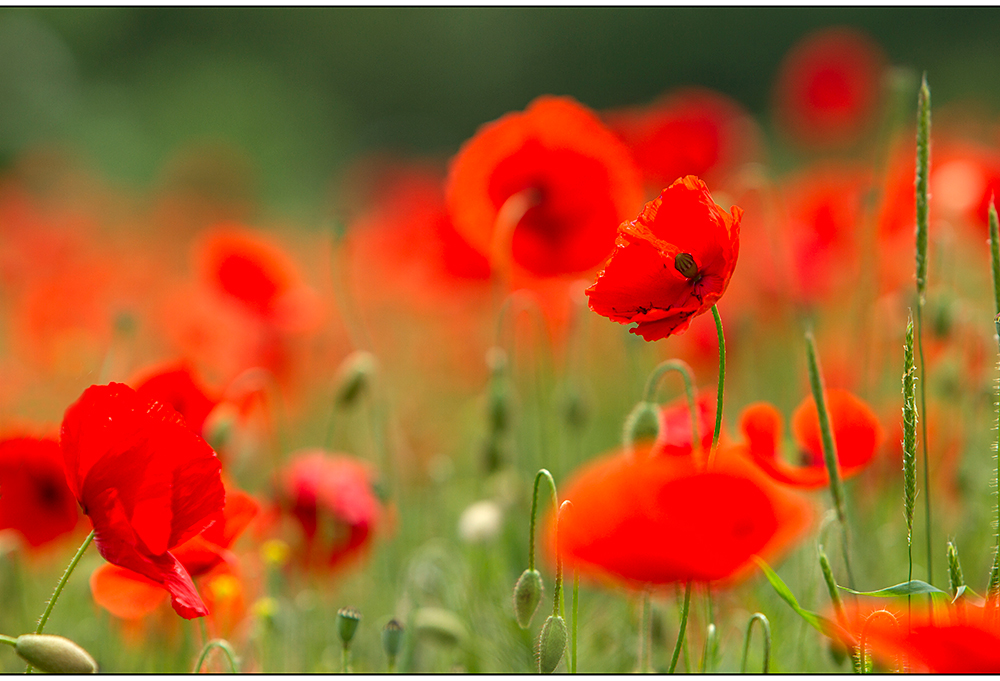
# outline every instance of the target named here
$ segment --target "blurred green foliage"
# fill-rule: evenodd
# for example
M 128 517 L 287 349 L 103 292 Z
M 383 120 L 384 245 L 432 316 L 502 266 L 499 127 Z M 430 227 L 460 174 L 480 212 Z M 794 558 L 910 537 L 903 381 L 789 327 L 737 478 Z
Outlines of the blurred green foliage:
M 263 203 L 281 213 L 303 216 L 314 214 L 338 169 L 360 153 L 381 149 L 448 156 L 483 123 L 524 105 L 542 93 L 568 94 L 597 109 L 648 102 L 669 88 L 697 83 L 730 94 L 765 120 L 774 72 L 788 48 L 807 32 L 828 25 L 851 25 L 877 39 L 894 64 L 928 72 L 938 103 L 974 97 L 993 109 L 1000 107 L 1000 55 L 995 48 L 995 27 L 1000 25 L 999 8 L 716 7 L 602 8 L 463 7 L 219 8 L 50 7 L 0 9 L 0 162 L 26 146 L 46 142 L 66 145 L 113 179 L 144 185 L 154 180 L 166 162 L 183 145 L 207 141 L 224 141 L 247 154 L 258 176 Z

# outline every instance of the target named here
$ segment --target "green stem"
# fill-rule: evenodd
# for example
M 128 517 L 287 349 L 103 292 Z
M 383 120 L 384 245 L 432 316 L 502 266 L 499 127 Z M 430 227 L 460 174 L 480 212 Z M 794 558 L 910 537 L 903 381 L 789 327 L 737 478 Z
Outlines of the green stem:
M 644 590 L 642 600 L 645 617 L 641 623 L 640 629 L 639 660 L 640 671 L 645 674 L 650 672 L 651 662 L 652 627 L 653 613 L 652 609 L 651 592 L 649 588 Z
M 538 492 L 539 484 L 542 478 L 546 479 L 549 483 L 554 508 L 557 512 L 559 507 L 557 497 L 556 486 L 553 478 L 551 474 L 548 470 L 543 468 L 538 471 L 535 477 L 533 491 L 532 507 L 530 519 L 529 558 L 529 570 L 535 570 L 535 534 L 538 500 Z
M 679 658 L 682 645 L 685 635 L 690 606 L 691 590 L 691 580 L 686 583 L 682 609 L 681 620 L 677 639 L 668 671 L 671 675 L 675 670 Z
M 95 537 L 95 533 L 93 530 L 86 538 L 69 564 L 63 574 L 56 586 L 52 596 L 48 602 L 46 608 L 39 620 L 35 633 L 42 634 L 53 608 L 70 576 L 81 559 L 84 553 Z
M 349 645 L 345 644 L 342 647 L 342 660 L 341 673 L 345 674 L 350 673 L 350 650 Z
M 228 660 L 230 668 L 230 673 L 238 673 L 237 665 L 235 660 L 236 656 L 230 644 L 225 639 L 214 639 L 207 642 L 203 648 L 192 673 L 196 674 L 200 673 L 209 653 L 216 648 L 222 650 Z
M 824 458 L 829 478 L 829 485 L 838 520 L 841 526 L 842 547 L 849 585 L 854 589 L 854 579 L 851 567 L 848 540 L 848 528 L 842 481 L 840 475 L 836 446 L 825 398 L 825 388 L 823 377 L 816 350 L 814 337 L 811 330 L 806 332 L 807 359 L 811 388 L 816 405 L 822 440 Z
M 713 461 L 720 437 L 723 408 L 726 356 L 725 341 L 721 317 L 716 305 L 712 305 L 712 310 L 717 330 L 719 354 L 719 367 L 716 414 L 712 443 L 708 459 L 708 466 L 710 467 Z
M 893 614 L 886 609 L 873 611 L 867 618 L 863 624 L 859 639 L 859 673 L 863 674 L 867 673 L 866 650 L 866 640 L 869 626 L 872 620 L 878 616 L 888 616 L 896 627 L 898 627 L 898 622 Z
M 682 378 L 691 418 L 691 436 L 692 450 L 697 451 L 701 446 L 701 437 L 698 410 L 695 395 L 693 371 L 687 363 L 679 359 L 672 359 L 661 362 L 650 374 L 646 383 L 643 400 L 650 403 L 655 403 L 656 395 L 661 378 L 669 371 L 676 371 Z
M 570 674 L 576 674 L 577 670 L 577 652 L 578 630 L 578 610 L 579 588 L 579 576 L 578 572 L 574 571 L 573 599 L 572 608 L 571 648 L 570 669 Z
M 556 571 L 554 589 L 554 593 L 553 616 L 562 616 L 564 620 L 563 587 L 563 563 L 561 551 L 556 550 Z M 560 520 L 562 515 L 568 508 L 572 506 L 571 502 L 567 500 L 561 506 L 557 506 L 556 531 L 556 546 L 558 546 L 558 533 Z M 553 501 L 555 501 L 554 484 L 553 486 Z
M 3 635 L 0 635 L 0 642 L 5 643 L 12 646 L 16 646 L 17 642 L 16 638 Z
M 750 641 L 754 623 L 759 621 L 763 630 L 764 642 L 762 673 L 767 674 L 769 670 L 769 665 L 771 645 L 771 633 L 768 619 L 761 613 L 757 612 L 752 615 L 748 624 L 743 650 L 741 665 L 741 674 L 745 674 L 746 670 Z

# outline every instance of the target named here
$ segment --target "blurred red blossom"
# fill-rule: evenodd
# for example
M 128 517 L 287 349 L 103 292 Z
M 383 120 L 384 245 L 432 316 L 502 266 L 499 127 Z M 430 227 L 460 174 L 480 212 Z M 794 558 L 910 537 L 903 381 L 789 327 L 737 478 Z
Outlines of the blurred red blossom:
M 797 142 L 810 146 L 834 146 L 853 143 L 874 120 L 881 98 L 882 77 L 886 66 L 886 59 L 880 47 L 868 35 L 850 28 L 837 27 L 824 29 L 808 34 L 789 50 L 779 69 L 773 95 L 776 117 Z
M 148 369 L 141 373 L 138 378 L 132 381 L 139 396 L 145 399 L 159 401 L 170 405 L 183 416 L 186 423 L 195 433 L 202 435 L 205 421 L 209 414 L 220 401 L 218 397 L 210 396 L 196 380 L 192 367 L 186 362 L 162 364 Z
M 41 547 L 68 534 L 76 527 L 80 514 L 72 492 L 67 483 L 58 441 L 53 438 L 20 436 L 0 439 L 0 530 L 12 529 L 20 533 L 31 548 Z
M 660 431 L 653 450 L 656 454 L 690 456 L 692 449 L 692 429 L 691 412 L 685 395 L 677 398 L 662 408 L 660 412 Z M 698 391 L 696 397 L 696 407 L 700 440 L 703 453 L 707 453 L 710 449 L 714 433 L 717 401 L 717 394 L 713 391 Z M 724 446 L 726 439 L 723 431 L 720 435 L 720 444 Z
M 656 199 L 646 204 L 637 218 L 620 224 L 614 251 L 597 280 L 586 292 L 589 297 L 591 310 L 621 324 L 638 323 L 631 331 L 649 341 L 660 339 L 687 330 L 691 318 L 710 309 L 725 292 L 734 271 L 739 250 L 739 233 L 742 210 L 734 206 L 729 213 L 714 203 L 704 182 L 692 175 L 676 180 Z
M 782 419 L 780 413 L 772 404 L 762 402 L 749 405 L 741 414 L 741 428 L 747 440 L 749 455 L 761 468 L 778 481 L 805 489 L 816 489 L 830 484 L 824 457 L 816 401 L 810 396 L 798 406 L 792 416 L 791 425 L 794 440 L 799 448 L 800 464 L 792 465 L 781 459 L 780 454 Z M 853 477 L 870 465 L 883 439 L 883 430 L 877 418 L 867 403 L 846 390 L 828 389 L 825 396 L 842 479 Z
M 218 520 L 225 501 L 220 462 L 210 447 L 184 424 L 183 418 L 167 404 L 144 399 L 125 384 L 113 383 L 89 387 L 66 411 L 61 430 L 61 444 L 69 487 L 93 523 L 97 548 L 106 561 L 139 573 L 169 591 L 174 610 L 188 620 L 208 613 L 186 569 L 171 552 Z

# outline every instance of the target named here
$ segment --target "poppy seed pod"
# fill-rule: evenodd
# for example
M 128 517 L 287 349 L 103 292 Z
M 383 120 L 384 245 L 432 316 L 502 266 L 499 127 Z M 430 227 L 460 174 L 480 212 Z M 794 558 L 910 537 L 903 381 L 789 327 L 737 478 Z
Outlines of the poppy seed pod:
M 515 584 L 513 595 L 514 610 L 517 622 L 522 629 L 528 628 L 541 600 L 544 588 L 540 573 L 533 569 L 524 571 Z
M 337 629 L 339 637 L 345 646 L 349 645 L 357 630 L 361 619 L 361 615 L 359 611 L 353 608 L 340 608 L 337 614 Z
M 61 636 L 37 634 L 26 634 L 18 637 L 15 644 L 15 650 L 19 656 L 31 665 L 46 673 L 69 674 L 85 674 L 96 673 L 97 665 L 93 658 L 81 647 L 74 642 Z
M 383 629 L 381 637 L 383 650 L 392 663 L 398 655 L 401 648 L 404 630 L 402 625 L 395 619 L 391 619 Z
M 538 654 L 539 672 L 548 674 L 554 672 L 565 651 L 568 635 L 565 620 L 560 616 L 549 616 L 541 629 L 538 645 Z

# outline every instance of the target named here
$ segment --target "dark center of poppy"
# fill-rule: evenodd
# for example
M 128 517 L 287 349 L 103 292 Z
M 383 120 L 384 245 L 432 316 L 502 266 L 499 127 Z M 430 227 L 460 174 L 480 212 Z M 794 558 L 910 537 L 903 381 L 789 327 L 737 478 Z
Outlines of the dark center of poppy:
M 682 274 L 686 279 L 694 279 L 698 274 L 698 268 L 692 255 L 688 253 L 680 253 L 675 258 L 674 265 L 676 270 Z
M 42 505 L 47 506 L 55 506 L 61 499 L 61 495 L 60 490 L 54 481 L 48 480 L 43 480 L 38 483 L 36 490 L 38 498 Z

